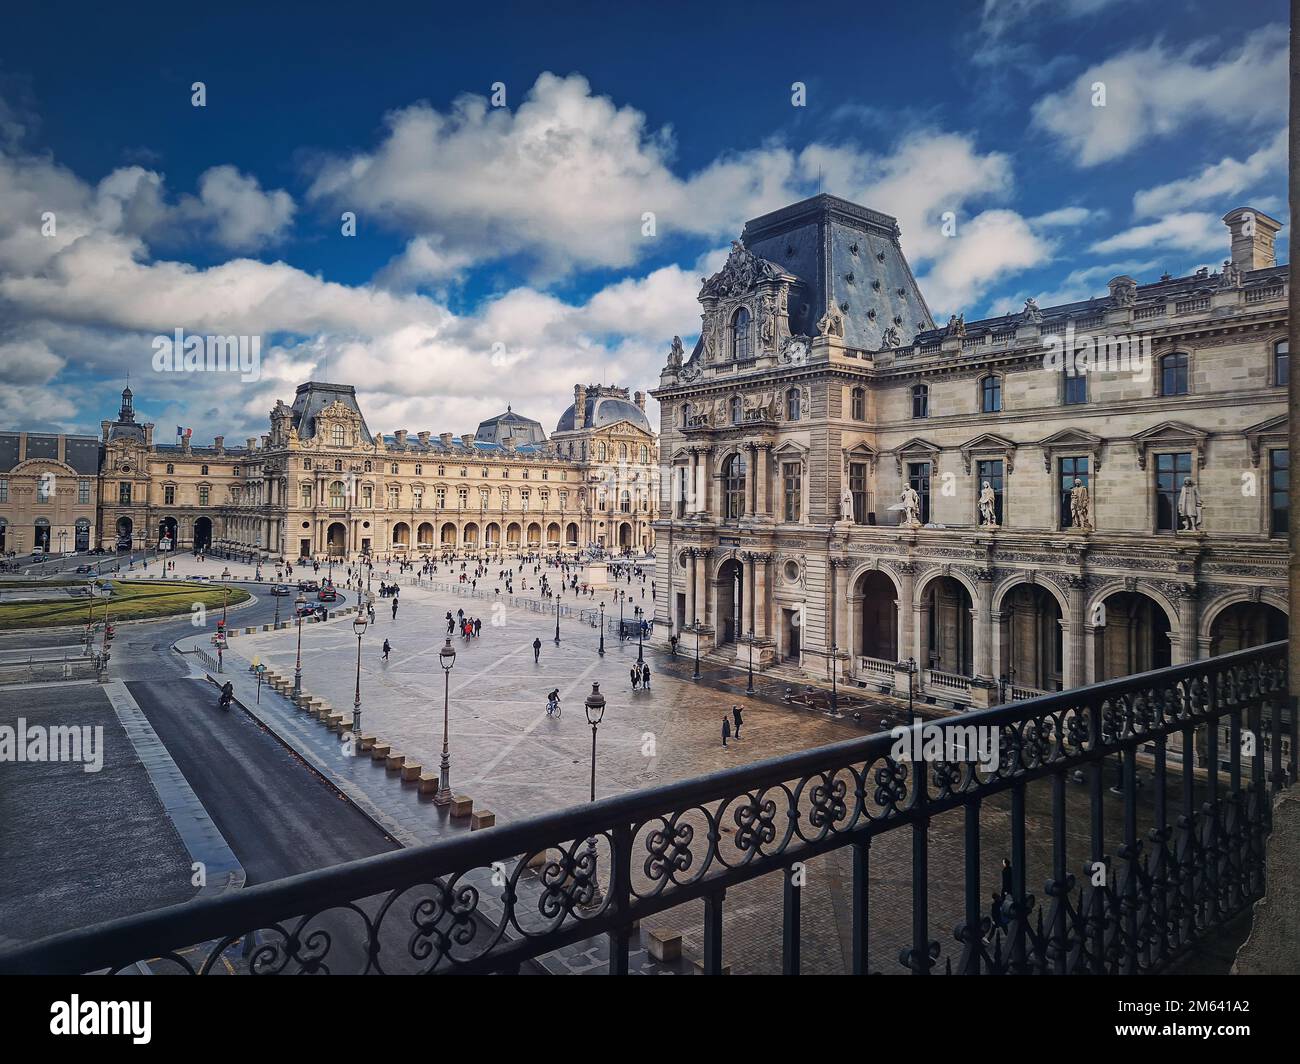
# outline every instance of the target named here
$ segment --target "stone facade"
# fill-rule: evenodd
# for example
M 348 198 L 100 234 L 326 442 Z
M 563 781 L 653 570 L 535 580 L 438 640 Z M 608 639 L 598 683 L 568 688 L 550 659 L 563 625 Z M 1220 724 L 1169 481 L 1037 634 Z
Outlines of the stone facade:
M 690 357 L 675 340 L 655 394 L 661 404 L 662 497 L 657 565 L 657 632 L 743 664 L 752 650 L 756 665 L 906 692 L 911 658 L 921 694 L 936 701 L 978 705 L 1086 683 L 1280 637 L 1286 623 L 1288 301 L 1285 268 L 1273 264 L 1272 247 L 1279 223 L 1246 207 L 1226 215 L 1232 257 L 1219 272 L 1145 283 L 1117 276 L 1104 297 L 969 323 L 958 315 L 937 329 L 903 257 L 894 219 L 825 194 L 749 222 L 723 269 L 701 288 L 702 332 Z
M 89 481 L 91 502 L 60 516 L 54 535 L 85 517 L 91 523 L 83 544 L 106 547 L 170 545 L 175 550 L 225 545 L 270 557 L 385 555 L 414 558 L 431 552 L 606 547 L 614 551 L 650 549 L 658 462 L 656 439 L 642 409 L 643 395 L 627 410 L 605 410 L 598 424 L 564 425 L 552 442 L 540 424 L 510 410 L 481 424 L 475 434 L 371 433 L 350 386 L 311 381 L 298 387 L 293 404 L 278 402 L 270 414 L 270 432 L 232 448 L 217 436 L 212 446 L 156 443 L 153 425 L 137 423 L 130 389 L 126 389 L 117 421 L 103 421 L 101 439 L 80 438 L 82 476 Z M 27 481 L 56 468 L 61 490 L 74 491 L 76 469 L 63 463 L 64 437 L 40 437 L 41 459 L 26 452 L 28 434 L 0 434 L 0 452 L 13 439 L 7 498 L 0 501 L 0 528 L 34 527 Z M 610 399 L 627 399 L 626 389 L 602 389 Z

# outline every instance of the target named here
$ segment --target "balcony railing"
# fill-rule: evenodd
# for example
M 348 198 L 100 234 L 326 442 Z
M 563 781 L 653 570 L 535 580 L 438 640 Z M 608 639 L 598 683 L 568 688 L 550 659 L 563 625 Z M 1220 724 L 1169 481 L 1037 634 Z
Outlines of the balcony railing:
M 969 692 L 970 686 L 970 677 L 960 674 L 932 668 L 926 670 L 926 683 L 927 687 L 948 691 L 953 691 L 965 694 Z
M 985 728 L 997 749 L 997 763 L 941 755 L 918 763 L 895 757 L 895 735 L 879 733 L 56 936 L 0 955 L 0 972 L 514 972 L 534 957 L 608 935 L 609 971 L 626 973 L 633 924 L 672 910 L 686 922 L 703 907 L 702 968 L 707 974 L 723 970 L 723 917 L 728 893 L 764 876 L 781 876 L 782 967 L 798 973 L 806 861 L 841 858 L 851 922 L 851 968 L 968 974 L 1157 972 L 1248 908 L 1262 895 L 1271 793 L 1295 780 L 1296 719 L 1286 719 L 1286 646 L 1280 643 L 963 715 L 938 726 L 951 729 Z M 965 841 L 960 894 L 940 901 L 964 912 L 951 941 L 931 920 L 930 838 L 957 816 L 957 838 Z M 893 910 L 908 908 L 898 882 L 910 869 L 910 912 L 893 912 L 903 947 L 893 961 L 874 936 Z M 893 849 L 885 876 L 891 906 L 868 906 L 874 843 L 877 861 Z M 1106 814 L 1109 767 L 1118 764 L 1122 815 Z M 1029 891 L 1029 869 L 1036 859 L 1049 876 L 1041 905 Z M 1153 759 L 1149 785 L 1140 804 L 1137 774 L 1139 750 Z M 1243 736 L 1269 736 L 1243 772 Z M 988 860 L 1007 854 L 989 907 Z M 1167 760 L 1168 748 L 1199 751 L 1198 765 Z M 1067 817 L 1068 780 L 1082 780 L 1087 800 L 1073 798 Z M 934 847 L 934 862 L 946 861 L 963 843 Z M 1041 829 L 1027 808 L 1048 808 Z M 981 830 L 981 808 L 992 806 L 988 830 Z M 1085 847 L 1084 875 L 1070 872 Z M 1282 737 L 1289 734 L 1291 758 L 1284 766 Z
M 892 661 L 865 656 L 859 656 L 859 674 L 863 677 L 868 677 L 876 681 L 886 683 L 892 686 L 896 667 L 896 663 Z

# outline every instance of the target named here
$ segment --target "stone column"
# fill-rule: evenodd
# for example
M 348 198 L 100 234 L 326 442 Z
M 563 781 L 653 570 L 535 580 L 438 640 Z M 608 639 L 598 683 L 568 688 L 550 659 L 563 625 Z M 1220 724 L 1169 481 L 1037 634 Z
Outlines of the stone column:
M 832 645 L 852 655 L 852 640 L 849 623 L 849 563 L 847 559 L 831 559 L 833 574 L 835 600 L 834 605 L 835 628 L 832 640 Z
M 755 466 L 756 496 L 755 508 L 757 516 L 765 518 L 768 514 L 770 451 L 770 445 L 766 443 L 758 443 L 755 450 L 756 456 Z
M 1195 585 L 1179 585 L 1177 603 L 1179 612 L 1178 621 L 1179 641 L 1176 653 L 1171 656 L 1171 660 L 1174 665 L 1192 662 L 1198 656 L 1199 598 L 1199 588 Z
M 1089 632 L 1085 628 L 1086 591 L 1088 584 L 1085 576 L 1071 574 L 1067 577 L 1068 619 L 1063 640 L 1065 655 L 1063 666 L 1064 689 L 1071 689 L 1090 682 L 1087 665 Z
M 975 678 L 990 681 L 994 680 L 991 649 L 992 595 L 993 572 L 989 569 L 981 569 L 976 571 L 976 583 L 977 595 L 973 611 L 972 641 L 973 639 L 972 660 Z
M 914 605 L 916 565 L 911 562 L 904 562 L 898 567 L 901 579 L 901 589 L 896 611 L 898 625 L 897 642 L 899 661 L 915 656 L 914 645 Z
M 756 639 L 769 639 L 768 613 L 769 609 L 768 594 L 768 567 L 771 555 L 766 554 L 755 554 L 754 560 L 754 630 Z
M 708 561 L 711 551 L 705 547 L 696 550 L 695 610 L 703 625 L 711 628 L 709 592 L 709 566 Z

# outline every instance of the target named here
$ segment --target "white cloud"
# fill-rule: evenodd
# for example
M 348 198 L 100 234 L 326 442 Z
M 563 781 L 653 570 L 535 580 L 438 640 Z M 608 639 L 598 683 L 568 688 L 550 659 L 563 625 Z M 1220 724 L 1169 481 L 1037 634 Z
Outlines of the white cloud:
M 980 28 L 986 35 L 996 40 L 1015 33 L 1034 29 L 1042 22 L 1058 19 L 1088 17 L 1119 1 L 1117 0 L 985 0 L 981 13 Z
M 1251 32 L 1239 49 L 1217 60 L 1206 57 L 1212 42 L 1198 42 L 1174 53 L 1159 42 L 1120 54 L 1086 69 L 1068 88 L 1040 99 L 1033 107 L 1033 123 L 1056 138 L 1079 166 L 1090 167 L 1121 157 L 1155 139 L 1165 138 L 1197 123 L 1221 123 L 1239 130 L 1259 125 L 1274 126 L 1287 115 L 1287 32 L 1285 26 L 1275 25 Z M 1105 85 L 1105 106 L 1093 106 L 1093 84 Z
M 1135 215 L 1139 217 L 1157 216 L 1175 210 L 1212 202 L 1226 206 L 1226 201 L 1245 194 L 1265 180 L 1284 181 L 1287 162 L 1287 130 L 1284 126 L 1260 148 L 1245 159 L 1226 158 L 1205 167 L 1197 174 L 1137 192 L 1133 199 Z
M 1012 211 L 992 210 L 982 213 L 958 230 L 958 235 L 949 241 L 951 251 L 938 260 L 928 273 L 917 280 L 932 311 L 940 318 L 968 307 L 995 282 L 1002 277 L 1040 264 L 1050 258 L 1051 248 L 1022 217 Z
M 224 248 L 236 251 L 253 251 L 283 239 L 296 210 L 292 197 L 285 190 L 263 191 L 257 179 L 240 173 L 233 166 L 221 165 L 206 170 L 199 178 L 199 196 L 182 198 L 172 225 L 196 224 L 210 228 L 211 239 Z
M 1160 250 L 1199 251 L 1217 248 L 1223 250 L 1228 246 L 1227 232 L 1218 216 L 1204 212 L 1179 212 L 1170 214 L 1156 222 L 1135 226 L 1094 243 L 1090 249 L 1093 253 L 1104 254 L 1133 251 L 1146 252 Z

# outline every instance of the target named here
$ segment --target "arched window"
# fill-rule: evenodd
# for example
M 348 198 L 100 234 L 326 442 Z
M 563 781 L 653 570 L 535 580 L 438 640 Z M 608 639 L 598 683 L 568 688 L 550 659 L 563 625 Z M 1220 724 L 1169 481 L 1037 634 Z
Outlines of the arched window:
M 330 494 L 330 508 L 336 510 L 343 509 L 345 505 L 345 487 L 343 481 L 336 481 L 331 482 L 329 490 Z
M 800 419 L 801 415 L 801 392 L 799 388 L 791 388 L 786 393 L 786 419 L 790 421 L 796 421 Z
M 742 420 L 743 410 L 743 403 L 741 397 L 737 396 L 733 396 L 729 401 L 730 417 L 731 424 L 740 424 Z
M 725 517 L 729 520 L 739 519 L 744 514 L 745 480 L 746 469 L 743 455 L 733 454 L 726 459 L 723 469 L 725 500 Z
M 648 463 L 649 454 L 647 445 L 642 445 L 640 449 L 640 463 L 644 465 Z
M 733 334 L 732 339 L 732 356 L 734 360 L 749 359 L 752 355 L 751 317 L 747 308 L 741 307 L 736 311 L 732 321 Z
M 860 421 L 865 421 L 865 390 L 860 387 L 856 387 L 851 390 L 851 416 L 853 420 Z
M 1273 385 L 1278 386 L 1287 386 L 1289 382 L 1289 340 L 1281 340 L 1274 344 L 1273 353 Z
M 1162 357 L 1160 364 L 1160 395 L 1165 396 L 1187 395 L 1189 391 L 1188 380 L 1188 354 L 1175 352 Z
M 985 413 L 993 413 L 1000 412 L 1002 408 L 1001 401 L 1001 379 L 994 374 L 981 379 L 981 411 Z
M 913 419 L 928 418 L 928 386 L 924 384 L 917 384 L 912 387 L 912 415 Z
M 619 448 L 620 458 L 622 461 L 626 462 L 629 456 L 628 448 L 626 443 L 622 443 Z
M 603 441 L 599 443 L 598 454 L 598 460 L 603 463 L 607 460 L 607 446 Z

